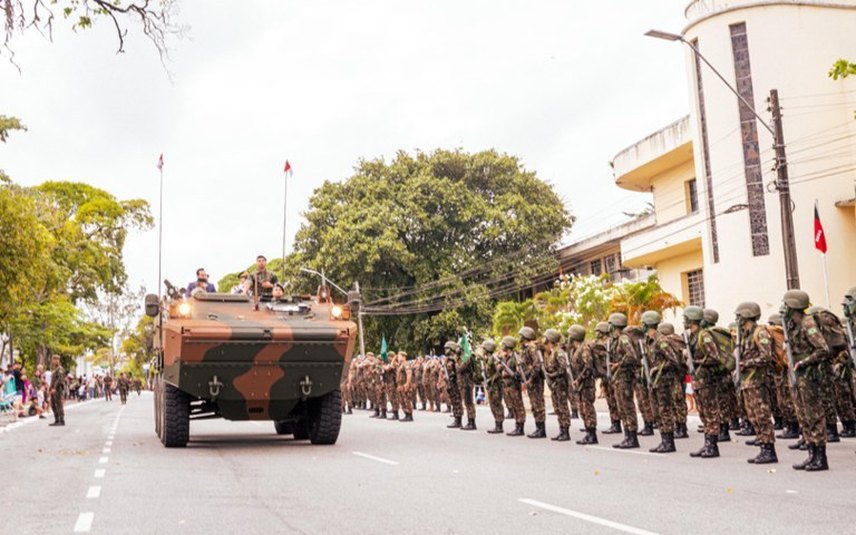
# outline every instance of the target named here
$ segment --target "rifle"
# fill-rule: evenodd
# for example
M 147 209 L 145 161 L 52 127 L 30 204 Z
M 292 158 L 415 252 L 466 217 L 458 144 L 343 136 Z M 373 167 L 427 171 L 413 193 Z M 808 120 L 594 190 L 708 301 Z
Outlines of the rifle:
M 443 370 L 447 383 L 450 383 L 451 381 L 447 366 L 447 361 L 448 357 L 441 357 L 441 361 L 440 364 Z
M 695 372 L 695 369 L 692 351 L 689 339 L 689 333 L 686 329 L 682 334 L 685 345 L 685 352 L 687 363 L 688 370 L 691 376 L 694 376 Z
M 638 340 L 638 344 L 640 349 L 641 361 L 647 385 L 646 384 L 649 394 L 649 395 L 653 397 L 653 387 L 647 353 L 643 340 Z
M 782 321 L 782 325 L 784 338 L 784 342 L 789 364 L 789 379 L 790 385 L 796 397 L 797 390 L 798 390 L 795 372 L 795 362 L 787 328 L 787 317 L 783 315 Z
M 521 367 L 520 359 L 519 358 L 515 360 L 517 371 L 522 380 L 523 384 L 528 384 L 529 380 L 526 375 L 525 371 L 523 367 Z
M 742 342 L 741 337 L 741 328 L 738 324 L 736 331 L 736 340 L 734 350 L 735 364 L 735 368 L 733 380 L 735 386 L 739 389 L 741 381 L 741 354 L 742 350 L 741 345 Z
M 538 354 L 540 368 L 545 380 L 546 380 L 547 376 L 547 374 L 544 360 L 542 350 L 539 348 L 537 351 L 537 356 Z
M 611 349 L 612 342 L 612 338 L 608 338 L 606 345 L 606 382 L 609 383 L 611 382 L 612 373 L 611 370 L 611 355 L 612 347 Z
M 499 363 L 510 376 L 515 377 L 518 375 L 513 371 L 511 369 L 505 362 L 496 355 L 495 354 L 491 357 L 498 363 Z
M 856 338 L 854 335 L 853 327 L 851 319 L 845 315 L 844 319 L 846 324 L 849 344 L 849 350 L 850 356 L 854 366 L 856 366 Z
M 571 395 L 576 395 L 576 391 L 575 380 L 570 363 L 571 355 L 570 357 L 570 352 L 567 352 L 568 359 L 566 365 L 566 372 L 569 378 L 569 391 Z

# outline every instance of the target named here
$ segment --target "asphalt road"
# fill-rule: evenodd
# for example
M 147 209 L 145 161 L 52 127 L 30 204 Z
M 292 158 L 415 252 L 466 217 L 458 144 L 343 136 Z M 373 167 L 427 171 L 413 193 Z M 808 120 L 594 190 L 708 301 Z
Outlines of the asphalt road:
M 647 454 L 659 438 L 642 437 L 643 450 L 621 451 L 609 447 L 621 437 L 602 435 L 599 447 L 485 434 L 492 418 L 486 407 L 479 407 L 478 431 L 447 430 L 448 415 L 416 412 L 414 424 L 373 420 L 363 410 L 346 417 L 336 446 L 316 446 L 275 435 L 272 423 L 211 420 L 191 423 L 191 443 L 184 449 L 163 449 L 154 434 L 151 393 L 139 398 L 133 394 L 127 406 L 97 400 L 67 410 L 67 427 L 48 427 L 46 421 L 31 420 L 0 430 L 0 451 L 3 461 L 1 498 L 4 533 L 242 533 L 652 533 L 795 533 L 856 532 L 853 516 L 856 506 L 856 439 L 829 446 L 829 472 L 806 474 L 789 468 L 806 455 L 783 448 L 789 441 L 780 441 L 778 465 L 752 466 L 744 461 L 757 450 L 739 442 L 721 445 L 722 458 L 709 460 L 690 459 L 688 451 L 701 447 L 701 434 L 677 442 L 679 453 L 665 455 Z M 573 440 L 580 438 L 578 419 L 572 427 Z M 555 418 L 550 417 L 547 432 L 556 434 Z

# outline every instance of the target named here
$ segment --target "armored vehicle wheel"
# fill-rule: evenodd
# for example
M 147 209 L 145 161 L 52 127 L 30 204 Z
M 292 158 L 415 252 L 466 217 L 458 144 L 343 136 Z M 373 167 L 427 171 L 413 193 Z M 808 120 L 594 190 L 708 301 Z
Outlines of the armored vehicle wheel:
M 162 397 L 161 402 L 161 441 L 165 447 L 185 447 L 189 439 L 190 403 L 186 394 L 174 386 L 164 383 L 161 378 L 160 392 Z
M 279 422 L 275 421 L 274 424 L 276 433 L 279 435 L 286 435 L 294 433 L 294 427 L 293 422 L 289 422 L 285 421 Z
M 308 440 L 310 437 L 309 425 L 306 419 L 302 418 L 293 424 L 293 434 L 295 440 Z
M 154 413 L 155 429 L 157 437 L 160 438 L 162 433 L 162 423 L 161 418 L 162 414 L 161 410 L 160 383 L 160 377 L 156 377 L 154 387 Z
M 340 430 L 342 417 L 341 402 L 341 391 L 337 389 L 320 398 L 314 400 L 310 407 L 309 432 L 309 438 L 312 444 L 321 445 L 331 445 L 336 443 Z

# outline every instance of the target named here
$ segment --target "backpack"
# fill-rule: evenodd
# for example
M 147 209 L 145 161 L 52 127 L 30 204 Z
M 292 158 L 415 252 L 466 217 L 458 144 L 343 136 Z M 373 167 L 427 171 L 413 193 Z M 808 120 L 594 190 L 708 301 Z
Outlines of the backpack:
M 848 338 L 844 327 L 838 317 L 833 313 L 825 309 L 820 309 L 812 315 L 830 350 L 832 356 L 838 355 L 841 352 L 847 350 L 848 346 Z
M 734 353 L 734 341 L 730 331 L 724 328 L 715 326 L 709 329 L 709 330 L 719 351 L 719 358 L 721 366 L 730 373 L 736 369 L 736 359 Z
M 784 334 L 782 328 L 776 325 L 769 325 L 767 328 L 773 343 L 773 356 L 776 365 L 780 371 L 788 368 L 789 363 L 786 351 L 784 345 Z

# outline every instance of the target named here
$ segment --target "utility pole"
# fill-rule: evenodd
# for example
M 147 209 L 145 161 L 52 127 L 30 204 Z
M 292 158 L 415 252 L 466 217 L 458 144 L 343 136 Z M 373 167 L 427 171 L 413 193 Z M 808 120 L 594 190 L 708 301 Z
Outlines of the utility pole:
M 365 354 L 365 349 L 363 331 L 363 321 L 362 300 L 359 287 L 359 281 L 354 281 L 354 287 L 357 293 L 361 297 L 357 308 L 358 330 L 360 349 L 360 354 L 364 356 Z
M 799 289 L 800 286 L 794 229 L 792 203 L 790 193 L 788 172 L 783 131 L 781 109 L 777 90 L 773 88 L 770 92 L 769 103 L 773 121 L 774 135 L 774 145 L 777 176 L 776 187 L 779 193 L 780 211 L 787 289 Z

